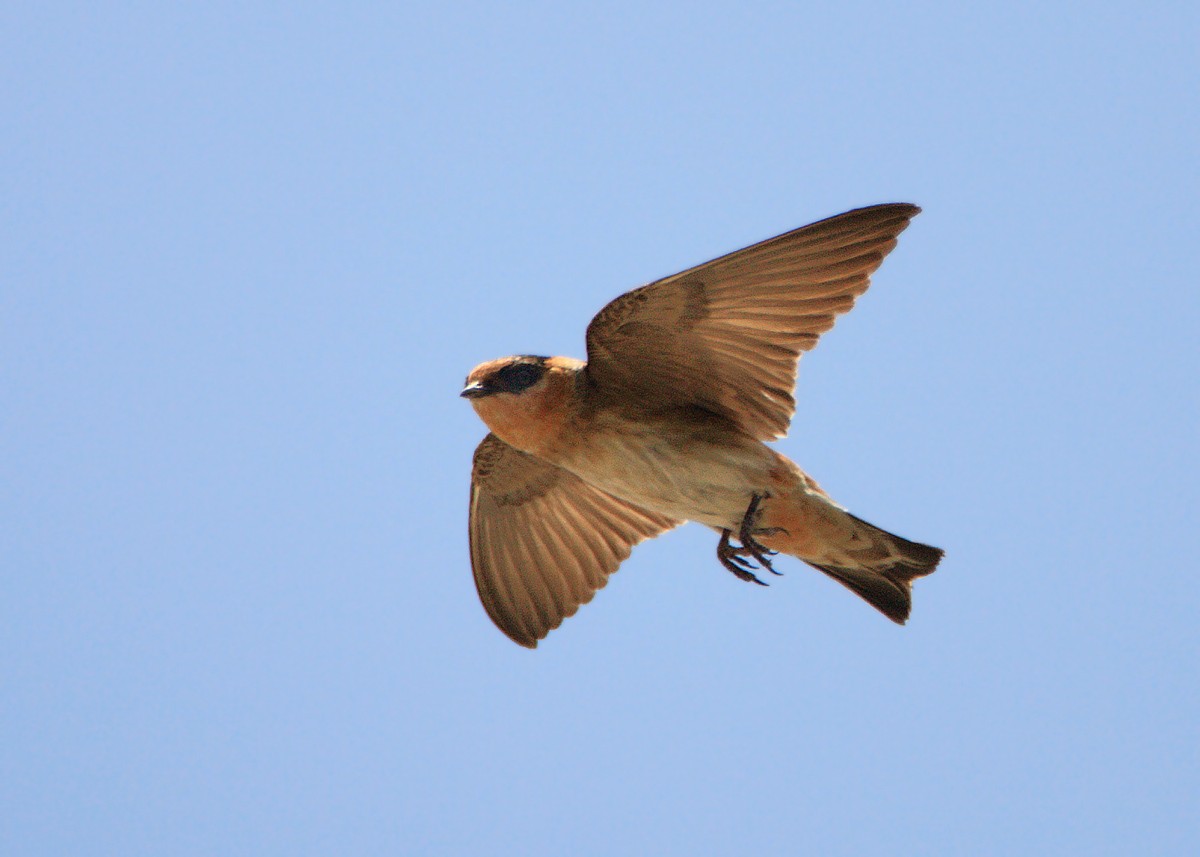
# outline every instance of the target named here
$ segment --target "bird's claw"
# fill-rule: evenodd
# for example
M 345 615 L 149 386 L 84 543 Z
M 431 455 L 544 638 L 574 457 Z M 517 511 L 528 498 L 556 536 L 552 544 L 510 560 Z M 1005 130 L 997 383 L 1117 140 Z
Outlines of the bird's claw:
M 725 529 L 718 545 L 717 556 L 722 565 L 741 580 L 756 583 L 763 586 L 768 585 L 753 574 L 752 570 L 755 566 L 742 557 L 752 555 L 745 547 L 737 547 L 730 543 L 731 530 Z
M 769 557 L 777 555 L 777 551 L 768 549 L 757 540 L 756 536 L 786 533 L 781 527 L 755 528 L 759 505 L 768 495 L 755 493 L 752 498 L 740 525 L 738 535 L 741 545 L 736 547 L 729 542 L 733 531 L 724 528 L 717 550 L 717 556 L 722 565 L 742 580 L 767 586 L 750 571 L 756 567 L 746 558 L 752 558 L 758 561 L 763 569 L 777 575 L 782 574 L 774 570 Z

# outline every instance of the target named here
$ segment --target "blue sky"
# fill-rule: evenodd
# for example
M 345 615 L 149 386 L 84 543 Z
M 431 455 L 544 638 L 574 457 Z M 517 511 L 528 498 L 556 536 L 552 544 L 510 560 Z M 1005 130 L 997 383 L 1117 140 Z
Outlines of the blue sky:
M 1187 4 L 753 4 L 379 4 L 211 4 L 14 4 L 0 14 L 0 170 L 0 852 L 13 855 L 68 854 L 1185 854 L 1198 835 L 1197 567 L 1197 293 L 1199 13 Z M 818 218 L 885 200 L 924 206 L 860 304 L 802 362 L 794 430 L 779 446 L 862 518 L 948 550 L 940 571 L 917 584 L 912 622 L 900 629 L 798 561 L 767 589 L 741 584 L 715 563 L 713 533 L 693 524 L 640 547 L 599 596 L 532 653 L 514 646 L 489 624 L 475 597 L 467 553 L 466 504 L 471 452 L 485 430 L 456 392 L 473 364 L 512 352 L 581 355 L 587 320 L 621 291 Z

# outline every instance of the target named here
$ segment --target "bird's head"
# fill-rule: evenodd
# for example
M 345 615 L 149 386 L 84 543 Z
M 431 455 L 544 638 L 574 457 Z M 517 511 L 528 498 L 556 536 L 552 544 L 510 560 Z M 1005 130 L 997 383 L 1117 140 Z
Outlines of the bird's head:
M 549 438 L 558 434 L 576 401 L 576 381 L 584 363 L 573 358 L 520 355 L 484 362 L 471 371 L 460 395 L 470 400 L 477 414 L 497 436 L 519 449 L 535 453 Z

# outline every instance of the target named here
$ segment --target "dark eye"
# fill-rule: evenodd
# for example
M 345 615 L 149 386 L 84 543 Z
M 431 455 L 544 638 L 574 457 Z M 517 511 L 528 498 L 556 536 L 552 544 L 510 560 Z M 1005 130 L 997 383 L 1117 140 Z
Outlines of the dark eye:
M 545 371 L 545 367 L 539 364 L 519 363 L 502 368 L 495 376 L 497 385 L 503 392 L 518 393 L 532 386 L 541 378 Z

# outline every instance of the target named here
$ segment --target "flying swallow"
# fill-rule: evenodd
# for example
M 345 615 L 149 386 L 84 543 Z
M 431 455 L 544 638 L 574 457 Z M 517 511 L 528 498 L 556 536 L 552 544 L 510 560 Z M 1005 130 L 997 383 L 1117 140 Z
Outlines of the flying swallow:
M 762 584 L 754 570 L 775 571 L 770 558 L 779 552 L 797 557 L 849 588 L 900 625 L 911 613 L 911 580 L 934 571 L 944 551 L 896 536 L 851 515 L 794 463 L 764 443 L 785 436 L 793 413 L 797 361 L 868 288 L 870 278 L 920 208 L 909 204 L 886 204 L 857 209 L 783 234 L 626 293 L 606 305 L 586 328 L 587 362 L 567 357 L 514 356 L 483 363 L 470 372 L 462 392 L 490 430 L 474 454 L 469 515 L 470 554 L 477 590 L 488 616 L 513 641 L 530 648 L 595 595 L 636 544 L 690 520 L 718 531 L 717 559 L 741 580 Z

